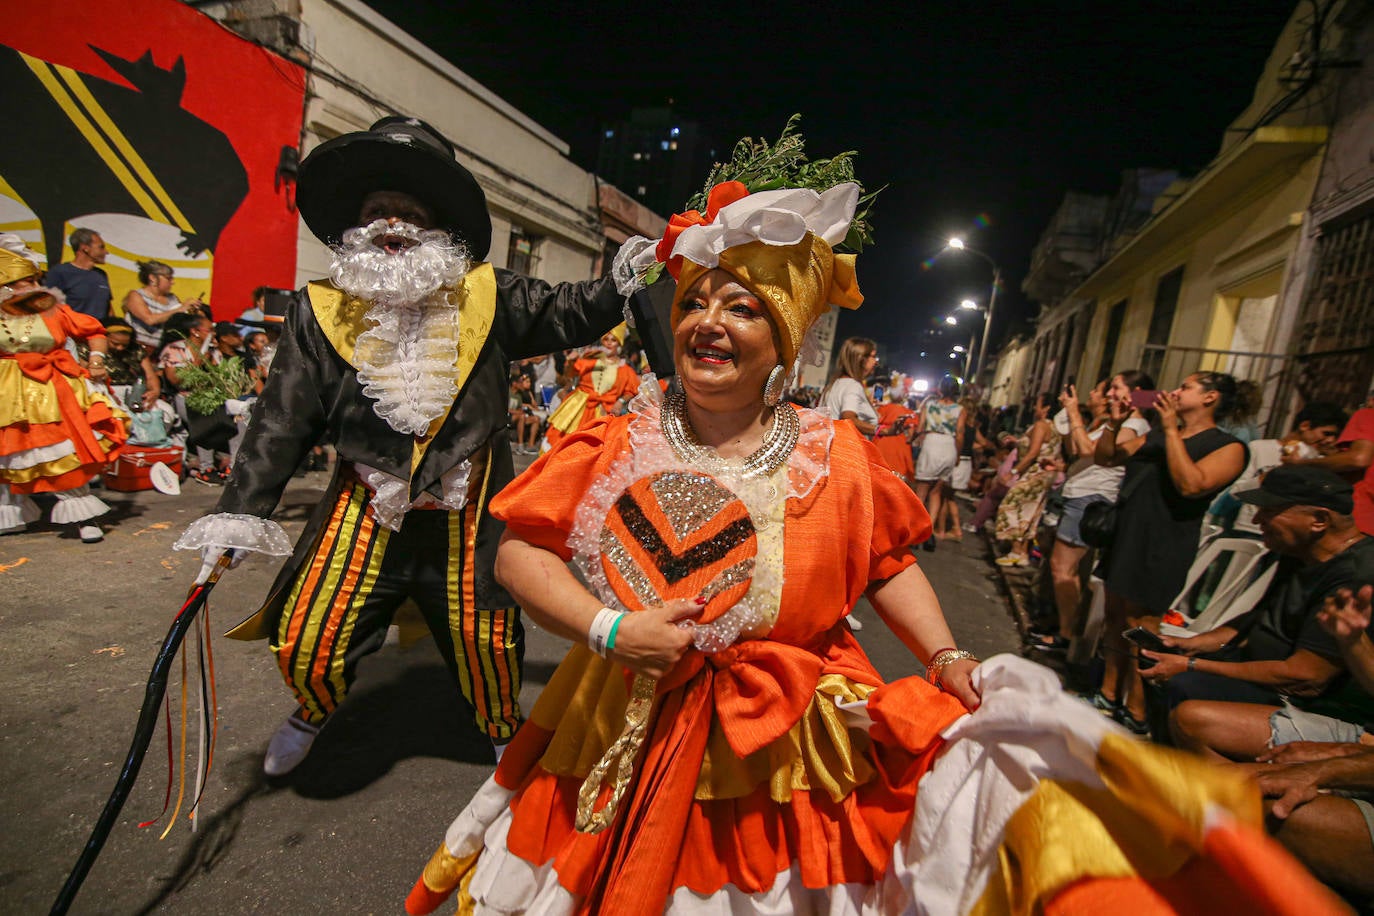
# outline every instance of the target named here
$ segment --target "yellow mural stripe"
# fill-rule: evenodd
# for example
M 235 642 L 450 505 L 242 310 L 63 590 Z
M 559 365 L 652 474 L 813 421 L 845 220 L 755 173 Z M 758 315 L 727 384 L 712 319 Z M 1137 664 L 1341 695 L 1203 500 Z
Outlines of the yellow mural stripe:
M 79 74 L 69 68 L 53 64 L 52 67 L 70 87 L 76 98 L 119 151 L 123 157 L 180 229 L 189 234 L 193 231 L 191 225 L 130 141 L 91 93 Z
M 149 217 L 155 221 L 170 224 L 169 220 L 127 167 L 63 88 L 54 75 L 48 71 L 46 62 L 21 53 L 21 56 L 38 79 L 106 165 Z

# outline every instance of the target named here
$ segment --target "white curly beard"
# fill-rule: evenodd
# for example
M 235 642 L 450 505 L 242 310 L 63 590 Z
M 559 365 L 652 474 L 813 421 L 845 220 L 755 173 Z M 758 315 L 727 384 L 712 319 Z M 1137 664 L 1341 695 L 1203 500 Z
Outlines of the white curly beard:
M 426 434 L 431 423 L 445 414 L 458 392 L 456 359 L 460 329 L 458 307 L 449 294 L 471 267 L 465 248 L 440 231 L 427 231 L 406 223 L 390 224 L 381 219 L 367 226 L 345 232 L 343 244 L 335 248 L 330 278 L 347 295 L 371 303 L 363 321 L 370 327 L 357 338 L 354 361 L 364 394 L 376 401 L 374 412 L 396 431 L 417 437 Z M 401 237 L 414 244 L 403 252 L 389 253 L 375 243 L 381 237 Z

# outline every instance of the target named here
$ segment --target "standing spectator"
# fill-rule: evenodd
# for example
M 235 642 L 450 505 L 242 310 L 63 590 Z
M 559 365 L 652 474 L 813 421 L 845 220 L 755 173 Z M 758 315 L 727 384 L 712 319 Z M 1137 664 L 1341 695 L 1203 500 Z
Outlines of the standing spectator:
M 124 304 L 126 316 L 134 330 L 137 341 L 150 350 L 157 350 L 161 341 L 161 328 L 173 315 L 199 311 L 200 303 L 197 298 L 182 302 L 171 290 L 173 282 L 173 269 L 166 264 L 154 260 L 138 263 L 138 279 L 143 286 L 127 294 Z
M 843 343 L 830 379 L 822 393 L 818 410 L 832 420 L 849 420 L 865 436 L 872 436 L 877 427 L 877 413 L 867 394 L 863 383 L 878 363 L 876 344 L 871 338 L 847 338 Z
M 953 378 L 946 376 L 939 384 L 936 397 L 927 400 L 921 410 L 918 432 L 920 439 L 920 453 L 915 467 L 916 493 L 925 505 L 932 519 L 939 519 L 942 500 L 941 486 L 949 481 L 958 463 L 958 441 L 968 419 L 958 401 L 959 385 Z M 924 550 L 933 551 L 937 542 L 933 533 L 922 545 Z
M 1018 441 L 1020 458 L 1012 470 L 1013 483 L 998 507 L 995 525 L 995 540 L 1011 542 L 1009 552 L 995 561 L 999 566 L 1021 567 L 1029 564 L 1028 547 L 1035 534 L 1045 500 L 1062 465 L 1060 450 L 1062 438 L 1049 419 L 1054 399 L 1047 392 L 1036 397 L 1033 426 Z
M 1058 633 L 1031 644 L 1035 648 L 1045 650 L 1066 650 L 1076 630 L 1082 595 L 1082 583 L 1079 567 L 1089 548 L 1082 538 L 1079 526 L 1086 508 L 1095 503 L 1115 503 L 1125 469 L 1098 465 L 1093 460 L 1097 439 L 1108 432 L 1108 413 L 1109 381 L 1103 380 L 1091 390 L 1088 400 L 1091 419 L 1086 425 L 1081 415 L 1075 387 L 1069 384 L 1060 399 L 1067 416 L 1069 431 L 1067 450 L 1075 460 L 1063 488 L 1064 503 L 1050 559 L 1050 567 L 1058 619 Z M 1115 433 L 1118 445 L 1149 432 L 1149 423 L 1137 414 L 1126 419 L 1121 430 Z M 1127 387 L 1123 377 L 1119 375 L 1110 381 Z M 1139 373 L 1132 373 L 1134 381 L 1138 381 Z
M 1309 465 L 1324 468 L 1354 479 L 1354 516 L 1358 527 L 1365 535 L 1374 535 L 1374 390 L 1370 390 L 1365 406 L 1355 412 L 1340 435 L 1338 445 L 1345 447 L 1325 457 L 1304 460 L 1294 455 L 1283 455 L 1284 463 Z
M 1175 392 L 1159 392 L 1153 405 L 1160 417 L 1160 428 L 1124 442 L 1104 433 L 1096 442 L 1095 459 L 1101 465 L 1126 467 L 1113 543 L 1105 559 L 1106 610 L 1103 683 L 1093 702 L 1111 712 L 1125 727 L 1138 734 L 1148 734 L 1144 693 L 1135 660 L 1121 634 L 1127 627 L 1144 626 L 1154 630 L 1181 588 L 1198 548 L 1202 521 L 1214 493 L 1231 484 L 1245 467 L 1246 445 L 1217 428 L 1217 418 L 1230 416 L 1236 393 L 1236 379 L 1224 373 L 1202 372 L 1191 374 Z M 1130 413 L 1130 403 L 1114 396 L 1110 403 L 1109 431 L 1120 433 Z
M 103 322 L 111 315 L 112 295 L 107 275 L 98 265 L 105 264 L 108 252 L 101 236 L 89 229 L 79 227 L 69 236 L 69 243 L 73 251 L 73 260 L 53 267 L 46 274 L 45 282 L 51 287 L 59 289 L 64 293 L 67 305 L 75 311 L 89 315 Z
M 945 540 L 962 540 L 963 531 L 957 493 L 970 493 L 975 450 L 992 451 L 993 447 L 982 435 L 976 421 L 978 406 L 972 397 L 965 396 L 960 402 L 961 409 L 960 428 L 957 434 L 959 453 L 958 461 L 948 483 L 940 483 L 940 514 L 934 521 L 935 537 Z

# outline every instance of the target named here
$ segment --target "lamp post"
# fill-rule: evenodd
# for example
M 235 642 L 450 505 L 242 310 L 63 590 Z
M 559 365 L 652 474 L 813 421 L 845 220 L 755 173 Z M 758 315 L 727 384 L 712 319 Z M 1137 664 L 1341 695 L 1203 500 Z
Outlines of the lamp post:
M 972 253 L 982 258 L 991 266 L 993 273 L 992 287 L 986 312 L 984 331 L 979 347 L 979 353 L 976 367 L 979 372 L 984 368 L 986 352 L 993 318 L 997 294 L 1001 284 L 1001 274 L 1000 269 L 994 260 L 984 252 L 966 245 L 962 238 L 954 237 L 947 242 L 947 248 Z

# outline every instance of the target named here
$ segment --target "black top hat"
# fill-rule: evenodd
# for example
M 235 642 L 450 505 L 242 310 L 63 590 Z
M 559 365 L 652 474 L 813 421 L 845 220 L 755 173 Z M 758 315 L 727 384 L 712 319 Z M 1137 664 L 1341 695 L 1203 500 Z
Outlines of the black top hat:
M 394 116 L 378 120 L 369 130 L 345 134 L 326 141 L 313 150 L 300 165 L 296 205 L 313 234 L 328 244 L 339 243 L 345 230 L 357 225 L 364 196 L 375 191 L 395 191 L 410 194 L 435 212 L 436 228 L 444 229 L 465 243 L 473 261 L 485 260 L 490 247 L 491 223 L 484 193 L 472 174 L 456 161 L 452 144 L 431 126 L 417 119 Z
M 1353 487 L 1348 481 L 1327 469 L 1297 465 L 1281 465 L 1267 472 L 1258 487 L 1232 493 L 1237 500 L 1264 508 L 1285 508 L 1292 505 L 1306 505 L 1328 509 L 1342 515 L 1350 515 L 1353 510 Z

